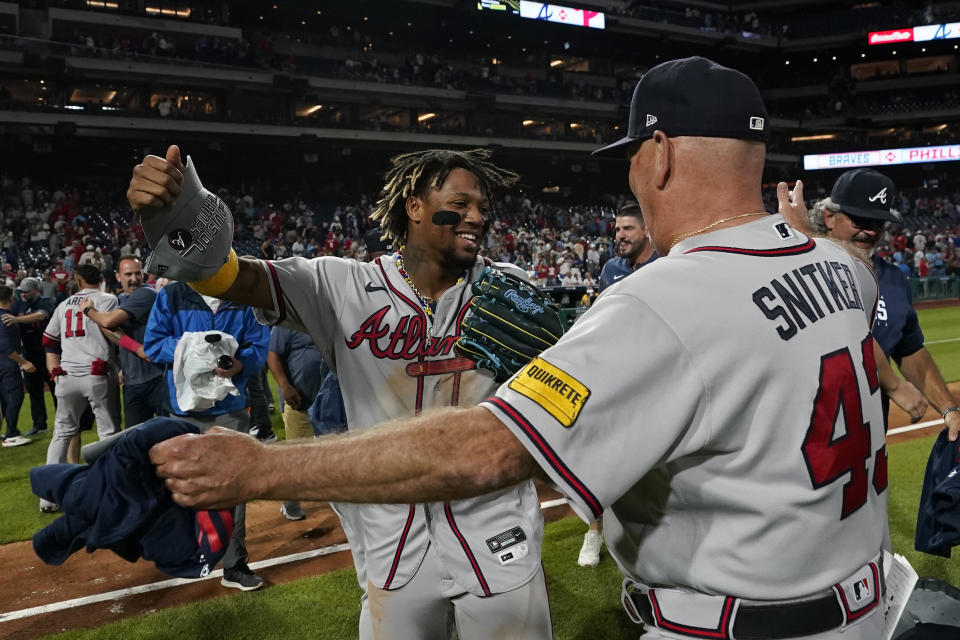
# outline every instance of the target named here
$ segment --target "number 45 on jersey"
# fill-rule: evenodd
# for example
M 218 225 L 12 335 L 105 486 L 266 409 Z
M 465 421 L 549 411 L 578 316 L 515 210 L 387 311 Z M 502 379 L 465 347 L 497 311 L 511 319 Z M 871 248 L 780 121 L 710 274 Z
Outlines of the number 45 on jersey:
M 802 446 L 802 450 L 813 487 L 819 489 L 849 474 L 849 479 L 843 488 L 841 519 L 853 514 L 865 504 L 871 487 L 879 495 L 887 488 L 887 456 L 884 443 L 874 454 L 871 448 L 870 423 L 864 423 L 857 373 L 850 349 L 846 348 L 821 356 L 820 379 L 809 427 Z M 867 336 L 861 344 L 862 363 L 871 396 L 881 387 L 874 356 L 872 336 Z M 841 412 L 846 429 L 845 434 L 834 437 L 835 426 Z M 874 458 L 872 478 L 868 478 L 868 460 Z

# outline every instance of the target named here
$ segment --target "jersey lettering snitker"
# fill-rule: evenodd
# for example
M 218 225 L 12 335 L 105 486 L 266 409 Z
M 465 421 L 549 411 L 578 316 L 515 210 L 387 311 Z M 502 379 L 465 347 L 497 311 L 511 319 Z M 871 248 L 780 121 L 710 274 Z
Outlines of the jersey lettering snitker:
M 507 425 L 570 499 L 575 511 L 588 522 L 604 514 L 607 546 L 625 574 L 642 583 L 759 600 L 789 599 L 823 591 L 877 557 L 886 527 L 886 457 L 878 382 L 870 335 L 878 286 L 867 266 L 830 241 L 810 239 L 788 229 L 778 215 L 747 224 L 690 238 L 603 295 L 558 343 L 500 387 L 485 406 Z
M 84 300 L 91 299 L 96 309 L 102 312 L 109 312 L 118 306 L 117 296 L 94 289 L 83 289 L 66 299 L 57 306 L 44 332 L 44 340 L 59 343 L 61 351 L 60 366 L 69 376 L 85 376 L 91 374 L 91 364 L 98 359 L 106 362 L 110 370 L 116 367 L 116 350 L 101 332 L 98 325 L 87 318 L 81 311 L 79 306 Z
M 278 313 L 254 311 L 263 323 L 278 323 L 308 334 L 340 381 L 350 430 L 368 428 L 385 421 L 451 405 L 474 405 L 496 390 L 491 376 L 476 370 L 472 361 L 458 357 L 453 348 L 472 296 L 470 285 L 487 262 L 478 258 L 463 280 L 442 294 L 432 320 L 421 309 L 413 292 L 397 269 L 395 253 L 366 264 L 330 256 L 310 260 L 297 257 L 274 262 L 263 260 Z M 381 589 L 399 588 L 413 577 L 430 543 L 458 583 L 476 596 L 507 592 L 527 583 L 538 572 L 543 524 L 537 496 L 531 481 L 504 490 L 468 500 L 420 505 L 359 505 L 348 512 L 359 514 L 351 529 L 360 532 L 369 581 Z M 525 278 L 525 273 L 511 265 L 497 265 Z

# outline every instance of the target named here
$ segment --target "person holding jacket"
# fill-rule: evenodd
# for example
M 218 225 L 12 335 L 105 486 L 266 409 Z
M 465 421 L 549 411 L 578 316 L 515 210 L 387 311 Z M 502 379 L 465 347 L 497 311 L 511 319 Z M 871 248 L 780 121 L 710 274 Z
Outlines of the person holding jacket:
M 199 294 L 182 282 L 172 282 L 159 292 L 149 317 L 144 337 L 144 352 L 154 362 L 166 365 L 165 376 L 172 416 L 197 425 L 202 432 L 215 425 L 246 433 L 250 425 L 246 394 L 247 380 L 265 365 L 270 335 L 268 328 L 258 323 L 249 307 Z M 239 345 L 229 368 L 213 368 L 214 376 L 231 379 L 239 395 L 228 395 L 208 409 L 201 411 L 185 410 L 178 405 L 173 365 L 175 361 L 177 345 L 185 332 L 203 332 L 213 330 L 220 331 L 234 337 Z M 245 542 L 245 504 L 236 506 L 234 529 L 223 562 L 223 585 L 245 591 L 261 588 L 264 581 L 248 568 Z

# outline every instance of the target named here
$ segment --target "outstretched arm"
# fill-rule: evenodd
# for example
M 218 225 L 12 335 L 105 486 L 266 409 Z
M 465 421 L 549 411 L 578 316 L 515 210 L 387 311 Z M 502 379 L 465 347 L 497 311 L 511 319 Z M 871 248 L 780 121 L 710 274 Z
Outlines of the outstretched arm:
M 259 498 L 377 503 L 415 503 L 453 500 L 484 494 L 531 478 L 540 468 L 515 436 L 485 407 L 445 409 L 375 428 L 321 438 L 315 441 L 270 448 L 242 434 L 216 427 L 201 435 L 181 436 L 155 445 L 149 452 L 159 476 L 164 478 L 177 503 L 194 508 L 223 508 Z
M 126 194 L 130 206 L 138 213 L 145 208 L 161 208 L 171 206 L 181 192 L 185 168 L 181 159 L 180 148 L 176 145 L 170 145 L 164 157 L 148 155 L 135 168 Z M 268 310 L 274 309 L 265 271 L 259 260 L 246 258 L 238 259 L 232 253 L 233 259 L 223 267 L 230 273 L 220 272 L 204 280 L 188 283 L 199 292 L 237 303 Z M 209 291 L 213 285 L 218 291 Z
M 879 345 L 874 340 L 873 345 L 879 380 L 882 389 L 890 398 L 895 403 L 909 415 L 912 423 L 916 423 L 922 418 L 928 407 L 928 401 L 924 396 L 912 383 L 902 379 L 896 374 Z

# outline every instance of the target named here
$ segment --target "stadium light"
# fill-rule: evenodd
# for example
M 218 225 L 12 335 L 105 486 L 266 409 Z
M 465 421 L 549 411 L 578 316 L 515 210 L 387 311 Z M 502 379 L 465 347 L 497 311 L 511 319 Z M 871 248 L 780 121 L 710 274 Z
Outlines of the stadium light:
M 437 116 L 437 114 L 432 112 L 428 113 L 424 113 L 419 115 L 418 118 L 418 122 L 424 122 L 429 120 Z
M 819 134 L 815 135 L 790 137 L 792 142 L 809 141 L 821 140 L 834 139 L 837 137 L 836 134 Z

